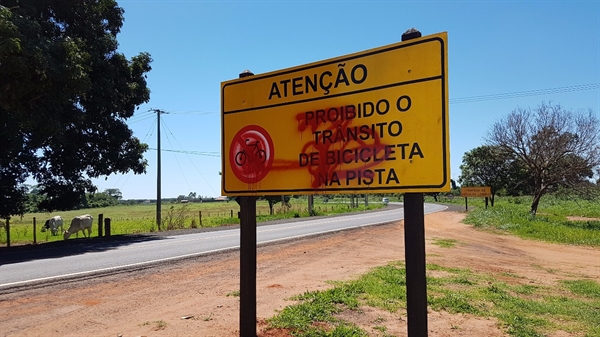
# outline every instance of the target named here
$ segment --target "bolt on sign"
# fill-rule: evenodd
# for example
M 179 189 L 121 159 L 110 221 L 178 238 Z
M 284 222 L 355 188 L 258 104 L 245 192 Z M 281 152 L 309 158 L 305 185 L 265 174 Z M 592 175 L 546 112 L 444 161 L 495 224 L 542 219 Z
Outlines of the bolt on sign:
M 487 186 L 488 187 L 481 186 L 479 187 L 461 187 L 461 197 L 479 197 L 483 198 L 487 197 L 491 197 L 491 187 Z
M 448 104 L 447 33 L 445 32 L 309 64 L 229 81 L 221 83 L 222 171 L 222 195 L 261 195 L 337 193 L 443 192 L 450 190 Z

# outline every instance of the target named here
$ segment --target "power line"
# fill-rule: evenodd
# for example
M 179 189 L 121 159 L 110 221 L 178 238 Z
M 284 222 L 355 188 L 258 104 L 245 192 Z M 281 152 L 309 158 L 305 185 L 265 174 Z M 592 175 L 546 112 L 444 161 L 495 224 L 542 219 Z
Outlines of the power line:
M 210 184 L 204 176 L 196 166 L 189 156 L 188 157 L 186 152 L 186 157 L 187 155 L 188 159 L 200 175 L 202 178 L 213 192 L 213 193 L 217 194 L 214 190 Z M 176 141 L 179 146 L 179 147 L 183 149 L 181 145 L 177 140 L 167 125 L 165 123 L 165 126 L 171 135 L 173 135 L 174 140 Z
M 129 123 L 135 122 L 143 120 L 154 117 L 154 113 L 149 110 L 147 111 L 143 111 L 139 113 L 135 113 L 132 117 L 131 116 L 128 120 Z
M 190 191 L 192 190 L 192 188 L 189 183 L 185 174 L 185 172 L 182 167 L 177 157 L 178 156 L 174 156 L 178 166 L 179 166 L 180 170 L 185 181 Z M 173 137 L 175 139 L 173 134 L 172 134 L 165 121 L 163 119 L 161 122 L 163 126 L 165 126 L 169 132 Z M 172 148 L 172 145 L 170 141 L 170 136 L 169 138 L 168 134 L 165 134 L 167 138 L 167 140 L 171 146 Z
M 155 119 L 149 129 L 146 135 L 142 141 L 144 143 L 148 141 L 149 139 L 153 134 L 153 130 L 157 120 Z
M 219 156 L 221 156 L 220 152 L 211 152 L 193 151 L 183 150 L 165 149 L 161 149 L 161 151 L 166 152 L 171 152 L 187 154 L 203 156 L 221 157 Z M 155 148 L 147 148 L 150 150 L 158 150 Z
M 600 83 L 592 83 L 586 84 L 551 88 L 541 89 L 495 94 L 472 96 L 463 97 L 451 99 L 448 101 L 452 104 L 458 104 L 471 103 L 483 101 L 497 100 L 540 95 L 561 93 L 588 90 L 592 90 L 600 88 Z M 220 152 L 212 152 L 183 150 L 163 149 L 160 151 L 173 152 L 194 155 L 219 157 L 221 156 Z M 201 115 L 216 114 L 219 112 L 186 111 L 182 112 L 169 112 L 170 114 L 193 115 Z M 140 115 L 141 119 L 134 121 L 135 122 L 154 117 L 153 113 L 146 115 Z M 148 148 L 151 150 L 158 150 L 155 148 Z M 165 123 L 165 127 L 169 127 Z M 177 142 L 181 149 L 181 145 Z M 169 132 L 173 135 L 170 129 Z
M 139 122 L 153 118 L 155 118 L 155 116 L 151 115 L 145 115 L 147 116 L 142 116 L 138 118 L 133 118 L 127 121 L 130 125 L 131 124 Z
M 448 101 L 452 104 L 457 104 L 470 103 L 484 101 L 496 100 L 541 95 L 561 93 L 596 89 L 600 88 L 600 83 L 589 83 L 591 84 L 586 84 L 553 88 L 530 90 L 524 91 L 495 94 L 475 96 L 466 97 L 451 99 Z
M 156 122 L 156 119 L 155 119 L 150 127 L 149 131 L 147 132 L 145 137 L 143 138 L 141 142 L 144 143 L 146 143 L 151 135 L 152 135 L 152 131 Z M 126 176 L 126 178 L 122 185 L 121 184 L 121 189 L 123 189 L 123 188 L 127 182 L 127 181 L 132 173 L 130 171 Z M 117 185 L 119 185 L 118 184 L 123 176 L 124 175 L 119 175 L 117 179 L 114 184 Z
M 220 114 L 220 112 L 216 112 L 198 111 L 183 111 L 179 112 L 175 111 L 170 111 L 171 114 L 180 115 L 207 115 Z
M 450 99 L 448 103 L 455 104 L 473 103 L 475 102 L 506 99 L 532 96 L 562 93 L 597 89 L 600 89 L 600 83 L 588 83 L 590 84 L 585 84 L 552 88 L 538 89 L 522 91 L 493 94 L 473 96 L 469 96 Z M 169 111 L 170 114 L 179 115 L 209 115 L 220 114 L 220 112 L 193 110 L 190 111 Z M 133 123 L 142 121 L 153 116 L 153 114 L 145 115 L 142 113 L 131 118 L 128 122 Z M 139 117 L 139 119 L 134 119 L 135 117 Z

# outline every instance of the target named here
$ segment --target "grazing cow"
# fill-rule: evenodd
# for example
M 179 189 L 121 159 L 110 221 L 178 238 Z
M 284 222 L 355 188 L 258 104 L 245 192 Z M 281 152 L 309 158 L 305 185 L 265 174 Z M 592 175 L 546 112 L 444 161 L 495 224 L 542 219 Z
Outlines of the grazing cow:
M 87 214 L 86 215 L 78 216 L 72 219 L 71 224 L 68 230 L 64 232 L 64 240 L 69 239 L 70 235 L 75 233 L 78 238 L 78 231 L 82 231 L 85 238 L 85 230 L 87 229 L 88 233 L 87 237 L 91 237 L 92 225 L 93 219 L 91 215 Z
M 58 229 L 60 226 L 60 230 L 63 231 L 63 220 L 61 216 L 55 216 L 51 218 L 47 220 L 46 220 L 45 224 L 41 229 L 42 232 L 45 232 L 46 230 L 50 230 L 53 236 L 58 234 Z

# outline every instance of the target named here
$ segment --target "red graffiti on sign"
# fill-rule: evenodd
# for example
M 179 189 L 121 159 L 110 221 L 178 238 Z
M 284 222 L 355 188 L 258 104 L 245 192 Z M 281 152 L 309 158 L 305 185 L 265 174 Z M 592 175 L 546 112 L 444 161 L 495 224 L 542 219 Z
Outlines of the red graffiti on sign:
M 302 148 L 296 167 L 305 167 L 312 176 L 312 187 L 316 189 L 330 185 L 334 182 L 357 180 L 360 185 L 361 178 L 365 178 L 369 181 L 374 181 L 373 171 L 368 169 L 377 166 L 381 161 L 386 160 L 389 156 L 379 134 L 374 126 L 367 125 L 353 126 L 354 117 L 349 118 L 347 113 L 344 118 L 341 111 L 336 109 L 337 113 L 327 116 L 309 116 L 307 112 L 297 114 L 298 129 L 301 133 L 308 129 L 312 136 L 310 141 L 306 142 Z M 368 172 L 366 177 L 360 177 L 361 172 Z M 323 109 L 322 111 L 331 111 L 334 109 Z
M 268 132 L 262 127 L 255 125 L 248 125 L 237 132 L 231 143 L 229 155 L 229 161 L 234 174 L 240 180 L 246 183 L 252 184 L 261 181 L 269 172 L 273 163 L 274 157 L 274 147 L 273 142 Z

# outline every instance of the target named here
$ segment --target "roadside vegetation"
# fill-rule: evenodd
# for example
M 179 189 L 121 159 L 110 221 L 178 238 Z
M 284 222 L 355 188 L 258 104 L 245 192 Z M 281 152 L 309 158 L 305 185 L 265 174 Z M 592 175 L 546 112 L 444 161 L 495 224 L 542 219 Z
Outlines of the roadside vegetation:
M 33 233 L 33 219 L 36 219 L 36 243 L 59 241 L 63 239 L 62 235 L 52 236 L 49 231 L 41 232 L 46 219 L 56 215 L 62 216 L 64 222 L 64 230 L 68 229 L 71 219 L 76 216 L 90 213 L 94 218 L 92 238 L 98 235 L 98 214 L 111 219 L 111 235 L 134 234 L 150 233 L 159 231 L 155 219 L 156 209 L 156 204 L 143 204 L 127 205 L 123 204 L 114 206 L 48 213 L 39 212 L 33 213 L 26 213 L 22 216 L 10 218 L 10 233 L 11 245 L 30 244 L 34 242 Z M 222 202 L 166 203 L 162 204 L 162 225 L 160 231 L 197 228 L 204 228 L 224 226 L 239 224 L 239 205 L 234 201 Z M 355 199 L 354 206 L 350 201 L 350 197 L 340 197 L 334 198 L 315 197 L 312 216 L 324 216 L 343 213 L 363 211 L 385 207 L 381 202 L 381 198 L 370 196 L 368 206 L 365 206 L 364 199 Z M 275 204 L 272 215 L 268 200 L 257 200 L 257 222 L 263 222 L 273 220 L 305 217 L 309 217 L 306 197 L 289 198 L 287 205 L 279 203 Z M 5 245 L 7 240 L 5 228 L 0 227 L 0 245 Z
M 437 311 L 443 310 L 453 314 L 468 314 L 478 317 L 498 319 L 499 328 L 511 336 L 540 337 L 560 331 L 579 336 L 600 336 L 600 284 L 597 280 L 579 279 L 559 282 L 556 286 L 522 285 L 508 284 L 488 275 L 476 273 L 466 269 L 448 268 L 437 265 L 427 265 L 428 306 Z M 368 307 L 402 315 L 406 315 L 406 296 L 405 269 L 403 263 L 397 262 L 375 268 L 355 280 L 343 282 L 331 282 L 333 287 L 329 290 L 306 292 L 290 299 L 298 302 L 285 308 L 268 321 L 271 329 L 286 329 L 294 336 L 388 336 L 386 324 L 397 324 L 381 319 L 373 321 L 369 327 L 359 327 L 343 318 L 348 311 L 359 313 Z M 518 279 L 520 275 L 509 275 Z M 452 329 L 462 329 L 459 325 Z
M 543 337 L 560 331 L 579 336 L 600 336 L 600 282 L 590 279 L 572 279 L 559 281 L 555 286 L 544 286 L 529 284 L 516 284 L 524 277 L 513 273 L 501 275 L 505 278 L 514 278 L 515 282 L 499 282 L 496 275 L 476 273 L 466 269 L 450 268 L 437 265 L 427 265 L 428 306 L 437 311 L 443 310 L 453 314 L 467 314 L 479 317 L 496 319 L 500 328 L 510 336 L 527 337 Z M 271 329 L 283 329 L 296 336 L 391 336 L 388 332 L 385 319 L 373 320 L 371 326 L 358 326 L 343 317 L 352 317 L 347 312 L 362 313 L 365 307 L 369 307 L 400 315 L 406 315 L 406 294 L 405 269 L 402 262 L 397 262 L 378 267 L 354 280 L 345 282 L 332 281 L 333 288 L 327 290 L 307 292 L 289 299 L 297 302 L 285 308 L 268 321 Z M 600 247 L 600 204 L 598 199 L 587 200 L 570 198 L 553 195 L 541 200 L 537 215 L 530 213 L 531 197 L 498 197 L 494 206 L 486 207 L 483 199 L 469 199 L 469 209 L 465 222 L 483 230 L 489 230 L 516 235 L 524 238 L 564 244 Z M 464 205 L 464 198 L 443 196 L 437 196 L 438 201 L 450 205 Z M 458 242 L 452 240 L 434 239 L 433 244 L 450 249 Z M 426 202 L 434 202 L 433 196 L 426 196 Z M 462 329 L 459 325 L 452 329 Z
M 600 201 L 596 199 L 592 200 L 574 199 L 566 199 L 555 196 L 548 196 L 541 200 L 538 213 L 534 216 L 529 212 L 528 197 L 516 197 L 498 198 L 494 207 L 476 207 L 468 212 L 465 223 L 474 225 L 479 228 L 485 228 L 497 230 L 513 234 L 523 238 L 564 244 L 600 247 Z

